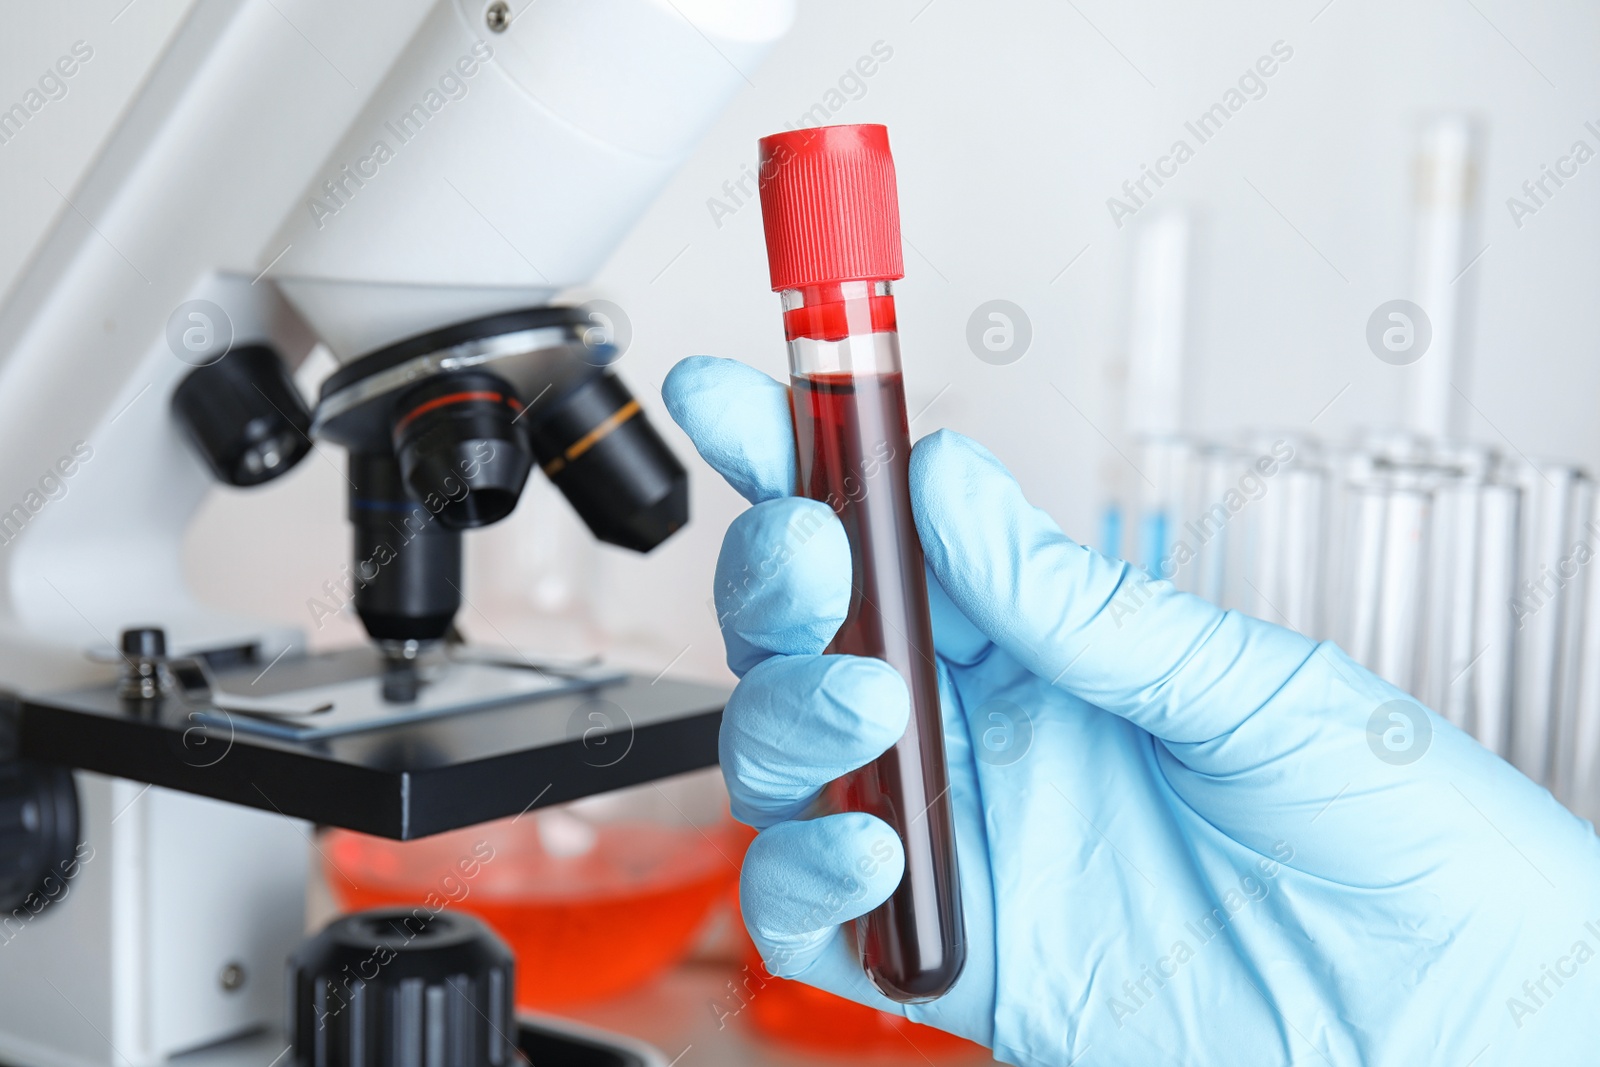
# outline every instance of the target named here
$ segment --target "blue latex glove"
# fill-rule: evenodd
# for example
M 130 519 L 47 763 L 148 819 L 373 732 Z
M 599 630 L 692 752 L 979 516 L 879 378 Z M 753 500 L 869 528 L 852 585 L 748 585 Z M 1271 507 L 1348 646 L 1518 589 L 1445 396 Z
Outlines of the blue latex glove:
M 905 725 L 909 699 L 896 673 L 878 661 L 820 654 L 845 614 L 851 565 L 842 529 L 824 505 L 790 497 L 796 478 L 785 387 L 736 362 L 699 357 L 676 366 L 663 388 L 669 409 L 705 458 L 754 505 L 730 526 L 717 567 L 716 592 L 731 667 L 742 677 L 726 710 L 720 752 L 736 816 L 761 830 L 746 858 L 741 895 L 748 929 L 773 971 L 981 1042 L 1014 1064 L 1566 1064 L 1600 1060 L 1600 847 L 1591 829 L 1500 759 L 1329 645 L 1218 607 L 1069 541 L 983 447 L 945 431 L 919 441 L 911 459 L 912 500 L 930 574 L 969 947 L 967 970 L 948 996 L 905 1009 L 879 996 L 864 979 L 843 923 L 877 906 L 898 882 L 903 861 L 895 833 L 867 814 L 802 817 L 821 785 L 883 752 Z

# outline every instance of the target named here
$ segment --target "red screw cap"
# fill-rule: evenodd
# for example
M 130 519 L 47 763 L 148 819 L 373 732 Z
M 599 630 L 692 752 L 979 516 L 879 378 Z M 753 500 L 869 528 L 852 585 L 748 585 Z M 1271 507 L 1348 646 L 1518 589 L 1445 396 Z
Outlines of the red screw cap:
M 904 276 L 895 174 L 885 126 L 864 124 L 801 129 L 768 136 L 760 140 L 759 187 L 772 287 L 775 291 L 846 281 L 896 280 Z

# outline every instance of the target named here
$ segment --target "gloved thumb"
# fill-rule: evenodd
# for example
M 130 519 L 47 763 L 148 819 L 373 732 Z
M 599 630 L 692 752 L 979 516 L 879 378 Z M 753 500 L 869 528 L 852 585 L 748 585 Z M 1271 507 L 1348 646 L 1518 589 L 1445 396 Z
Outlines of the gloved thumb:
M 1219 608 L 1125 562 L 1111 559 L 1071 541 L 1043 511 L 1032 506 L 999 460 L 977 443 L 951 431 L 940 431 L 918 442 L 911 458 L 911 480 L 916 523 L 929 566 L 952 601 L 989 638 L 1038 675 L 1094 705 L 1127 718 L 1163 740 L 1182 743 L 1210 740 L 1226 733 L 1263 705 L 1316 649 L 1312 641 L 1285 629 Z

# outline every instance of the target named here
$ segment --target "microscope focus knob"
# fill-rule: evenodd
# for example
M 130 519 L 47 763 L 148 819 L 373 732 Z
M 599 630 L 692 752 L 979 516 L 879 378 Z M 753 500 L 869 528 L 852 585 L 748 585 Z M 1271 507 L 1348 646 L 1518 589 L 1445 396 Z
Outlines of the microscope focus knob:
M 153 626 L 140 626 L 122 630 L 120 637 L 121 652 L 124 656 L 149 659 L 160 659 L 166 657 L 166 643 L 164 629 Z
M 289 1030 L 299 1067 L 512 1067 L 517 1057 L 513 994 L 514 959 L 503 941 L 476 918 L 452 912 L 431 913 L 422 907 L 371 910 L 339 918 L 300 946 L 289 961 Z
M 0 760 L 0 916 L 8 920 L 30 918 L 64 897 L 80 864 L 92 856 L 92 848 L 79 842 L 80 826 L 77 792 L 72 774 L 68 769 L 20 760 Z
M 162 694 L 162 664 L 167 656 L 165 630 L 154 626 L 138 626 L 122 630 L 120 637 L 121 659 L 119 689 L 120 695 L 126 699 L 142 701 L 154 700 Z

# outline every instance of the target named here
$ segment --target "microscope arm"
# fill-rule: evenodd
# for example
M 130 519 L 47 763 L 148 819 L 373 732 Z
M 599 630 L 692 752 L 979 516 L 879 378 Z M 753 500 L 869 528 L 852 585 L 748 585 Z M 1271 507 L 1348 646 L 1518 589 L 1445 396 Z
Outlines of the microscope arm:
M 593 274 L 792 17 L 792 0 L 737 4 L 714 0 L 539 0 L 495 33 L 489 5 L 461 0 L 356 0 L 331 6 L 306 0 L 197 0 L 155 68 L 0 313 L 0 679 L 17 688 L 56 687 L 90 678 L 81 649 L 110 642 L 130 622 L 162 621 L 174 648 L 256 638 L 269 658 L 296 636 L 194 603 L 181 567 L 184 531 L 213 481 L 170 418 L 168 398 L 192 366 L 178 357 L 191 301 L 205 301 L 234 345 L 270 342 L 292 367 L 320 340 L 345 361 L 384 341 L 491 310 L 540 302 Z M 62 488 L 40 493 L 41 477 L 77 455 Z

